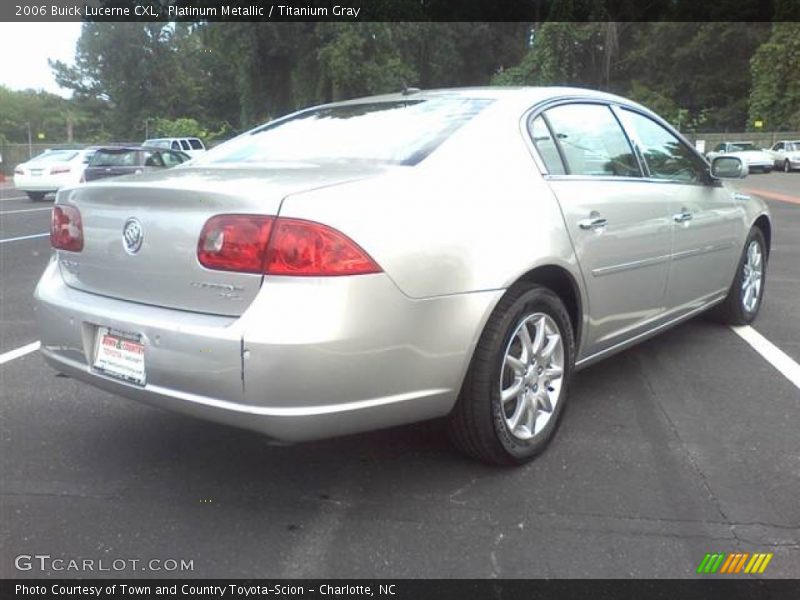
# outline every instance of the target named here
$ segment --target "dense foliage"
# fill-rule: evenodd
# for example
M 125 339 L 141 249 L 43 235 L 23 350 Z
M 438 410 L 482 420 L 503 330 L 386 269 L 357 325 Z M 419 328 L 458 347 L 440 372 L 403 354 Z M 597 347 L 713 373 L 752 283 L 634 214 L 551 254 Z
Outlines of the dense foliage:
M 559 22 L 553 10 L 545 23 L 334 23 L 84 23 L 73 67 L 57 60 L 51 64 L 58 83 L 73 93 L 69 100 L 41 92 L 12 92 L 0 86 L 0 141 L 27 142 L 28 126 L 51 141 L 142 140 L 145 135 L 196 134 L 212 142 L 303 106 L 343 98 L 401 90 L 408 86 L 426 88 L 480 85 L 574 85 L 604 89 L 637 99 L 664 115 L 684 130 L 706 131 L 751 129 L 755 119 L 764 121 L 766 129 L 800 129 L 800 23 Z

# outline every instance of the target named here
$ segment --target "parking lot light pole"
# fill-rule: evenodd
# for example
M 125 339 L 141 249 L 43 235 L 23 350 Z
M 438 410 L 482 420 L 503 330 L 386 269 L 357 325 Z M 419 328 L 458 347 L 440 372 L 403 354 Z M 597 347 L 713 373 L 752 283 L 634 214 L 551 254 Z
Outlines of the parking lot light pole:
M 29 155 L 29 159 L 33 158 L 32 157 L 32 140 L 31 127 L 30 122 L 26 122 L 27 127 L 28 139 Z

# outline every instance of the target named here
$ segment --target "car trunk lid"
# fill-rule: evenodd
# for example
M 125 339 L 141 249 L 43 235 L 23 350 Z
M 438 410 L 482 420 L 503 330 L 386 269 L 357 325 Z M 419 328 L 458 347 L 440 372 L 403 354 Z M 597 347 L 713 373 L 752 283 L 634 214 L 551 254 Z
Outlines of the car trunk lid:
M 59 252 L 61 271 L 67 284 L 77 289 L 110 297 L 141 303 L 204 313 L 235 316 L 241 314 L 255 297 L 261 285 L 262 275 L 205 269 L 197 260 L 197 244 L 202 227 L 208 219 L 217 214 L 250 214 L 277 215 L 283 198 L 294 192 L 333 185 L 377 175 L 383 170 L 377 167 L 310 167 L 286 169 L 216 168 L 179 167 L 171 170 L 80 186 L 58 195 L 58 202 L 76 205 L 81 213 L 84 241 L 81 253 Z M 141 247 L 123 242 L 126 229 L 130 237 L 137 237 L 137 228 L 141 233 Z

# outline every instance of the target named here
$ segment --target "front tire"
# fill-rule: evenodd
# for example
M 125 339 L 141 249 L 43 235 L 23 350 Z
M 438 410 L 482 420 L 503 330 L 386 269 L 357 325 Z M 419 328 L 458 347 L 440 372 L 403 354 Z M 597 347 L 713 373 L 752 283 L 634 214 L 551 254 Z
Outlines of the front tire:
M 506 465 L 524 463 L 543 451 L 554 435 L 567 400 L 567 389 L 574 362 L 574 338 L 569 316 L 563 303 L 551 290 L 539 285 L 521 284 L 511 288 L 494 310 L 479 340 L 457 404 L 449 419 L 448 428 L 452 441 L 461 451 L 483 462 Z
M 791 164 L 789 160 L 788 159 L 784 161 L 783 169 L 785 173 L 787 173 L 791 172 Z
M 741 256 L 734 280 L 724 301 L 712 310 L 712 314 L 718 321 L 733 325 L 746 325 L 750 323 L 756 318 L 762 302 L 766 279 L 767 259 L 766 242 L 762 232 L 758 227 L 753 227 L 749 234 Z

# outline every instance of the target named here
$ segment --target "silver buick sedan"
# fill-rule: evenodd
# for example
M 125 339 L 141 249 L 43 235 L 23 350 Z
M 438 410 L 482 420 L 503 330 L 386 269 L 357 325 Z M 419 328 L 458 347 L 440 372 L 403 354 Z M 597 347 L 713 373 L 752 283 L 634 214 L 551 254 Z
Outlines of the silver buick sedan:
M 740 158 L 721 156 L 708 163 L 678 132 L 646 108 L 617 96 L 572 88 L 490 88 L 407 92 L 312 107 L 256 128 L 175 169 L 60 190 L 52 214 L 51 238 L 54 254 L 35 292 L 43 355 L 56 370 L 122 396 L 290 441 L 312 440 L 446 416 L 454 444 L 479 460 L 503 464 L 524 462 L 545 448 L 568 401 L 568 381 L 577 370 L 709 309 L 723 322 L 743 324 L 754 320 L 762 300 L 772 227 L 767 207 L 758 199 L 734 191 L 721 180 L 747 175 Z

